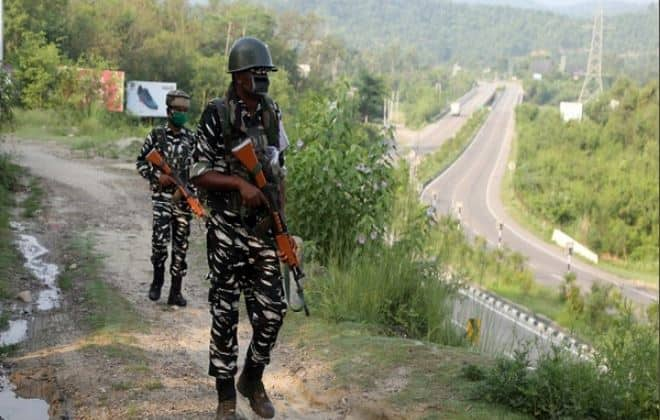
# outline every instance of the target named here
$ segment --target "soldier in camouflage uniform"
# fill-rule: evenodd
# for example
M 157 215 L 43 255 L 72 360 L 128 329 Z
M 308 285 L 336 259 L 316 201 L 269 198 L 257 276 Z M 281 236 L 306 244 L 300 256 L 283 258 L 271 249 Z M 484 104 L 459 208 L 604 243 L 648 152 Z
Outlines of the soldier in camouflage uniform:
M 236 419 L 236 389 L 249 400 L 253 410 L 262 417 L 269 418 L 274 417 L 274 408 L 265 391 L 262 378 L 286 311 L 278 254 L 269 230 L 265 196 L 252 182 L 250 175 L 231 153 L 231 149 L 246 139 L 252 141 L 270 187 L 274 188 L 283 204 L 285 170 L 283 152 L 288 145 L 278 106 L 267 96 L 268 82 L 268 71 L 275 71 L 268 48 L 262 41 L 246 36 L 235 42 L 229 56 L 229 71 L 232 75 L 232 81 L 225 97 L 210 102 L 202 113 L 197 132 L 197 151 L 191 171 L 192 182 L 206 190 L 211 213 L 207 223 L 207 247 L 210 283 L 209 300 L 212 317 L 209 374 L 215 377 L 219 401 L 215 419 Z M 237 329 L 240 292 L 244 293 L 246 306 L 253 333 L 242 372 L 236 385 L 233 380 L 237 370 L 238 345 Z
M 169 91 L 166 97 L 168 119 L 166 126 L 156 127 L 147 136 L 136 163 L 139 173 L 150 182 L 152 194 L 153 212 L 152 253 L 151 259 L 154 271 L 153 278 L 148 295 L 153 302 L 159 300 L 164 280 L 165 265 L 167 258 L 168 246 L 172 237 L 170 272 L 171 276 L 171 285 L 167 305 L 186 306 L 187 302 L 181 293 L 182 283 L 187 271 L 186 256 L 190 231 L 191 211 L 185 199 L 181 199 L 173 180 L 170 176 L 163 173 L 146 160 L 146 155 L 153 149 L 158 150 L 168 164 L 184 182 L 187 180 L 195 146 L 194 134 L 185 127 L 191 97 L 181 90 Z

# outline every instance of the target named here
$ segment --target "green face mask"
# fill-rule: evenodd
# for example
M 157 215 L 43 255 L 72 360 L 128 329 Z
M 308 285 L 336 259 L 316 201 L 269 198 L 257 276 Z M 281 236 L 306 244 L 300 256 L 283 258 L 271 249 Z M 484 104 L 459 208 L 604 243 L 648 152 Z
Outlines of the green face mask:
M 187 117 L 188 117 L 186 112 L 177 111 L 173 111 L 170 120 L 175 127 L 180 128 L 184 126 L 187 121 Z

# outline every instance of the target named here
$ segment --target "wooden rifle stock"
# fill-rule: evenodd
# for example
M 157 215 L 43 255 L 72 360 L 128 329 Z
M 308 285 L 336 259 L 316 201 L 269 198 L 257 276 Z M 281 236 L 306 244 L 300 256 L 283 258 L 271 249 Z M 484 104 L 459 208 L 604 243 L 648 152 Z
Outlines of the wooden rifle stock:
M 286 257 L 288 266 L 293 274 L 296 285 L 296 291 L 301 298 L 306 316 L 309 316 L 309 311 L 304 299 L 303 290 L 299 281 L 305 277 L 296 254 L 291 244 L 292 239 L 280 214 L 274 203 L 268 202 L 273 224 L 273 229 L 276 245 L 280 253 Z M 232 149 L 232 153 L 250 173 L 254 180 L 257 187 L 263 191 L 267 183 L 261 165 L 258 160 L 251 140 L 247 139 Z M 271 200 L 270 194 L 265 194 L 269 201 Z
M 158 168 L 164 173 L 174 179 L 176 185 L 183 195 L 191 209 L 192 212 L 197 216 L 201 218 L 205 217 L 206 213 L 202 204 L 194 195 L 183 182 L 171 169 L 160 153 L 156 149 L 152 149 L 146 156 L 146 160 L 148 161 Z

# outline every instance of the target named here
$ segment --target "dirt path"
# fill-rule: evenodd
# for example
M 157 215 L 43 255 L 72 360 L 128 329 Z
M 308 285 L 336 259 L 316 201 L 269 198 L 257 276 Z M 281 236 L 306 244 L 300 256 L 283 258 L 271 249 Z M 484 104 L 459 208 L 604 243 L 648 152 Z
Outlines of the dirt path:
M 215 407 L 215 393 L 212 379 L 206 375 L 210 319 L 206 301 L 207 289 L 204 278 L 207 268 L 204 253 L 204 228 L 199 222 L 193 225 L 189 258 L 190 271 L 184 283 L 184 293 L 189 303 L 186 309 L 172 309 L 162 303 L 154 304 L 145 297 L 151 276 L 150 251 L 151 227 L 149 193 L 146 183 L 139 177 L 132 164 L 100 159 L 82 161 L 74 158 L 65 150 L 53 145 L 10 141 L 0 146 L 15 155 L 17 162 L 42 179 L 46 192 L 43 214 L 30 227 L 60 264 L 74 264 L 62 249 L 62 239 L 76 232 L 91 232 L 95 237 L 96 250 L 105 256 L 103 266 L 104 280 L 118 289 L 151 327 L 147 333 L 133 334 L 122 348 L 135 350 L 144 367 L 123 363 L 125 355 L 109 352 L 102 342 L 80 344 L 84 338 L 78 326 L 83 315 L 78 308 L 81 296 L 66 296 L 61 308 L 39 316 L 31 323 L 29 339 L 14 362 L 18 368 L 13 377 L 25 394 L 44 395 L 59 409 L 51 408 L 51 416 L 79 418 L 168 418 L 203 419 L 212 418 Z M 280 343 L 274 352 L 274 360 L 266 372 L 265 382 L 274 400 L 280 419 L 312 419 L 360 418 L 359 410 L 347 406 L 345 395 L 337 394 L 323 398 L 312 397 L 330 386 L 323 366 L 302 363 L 307 358 L 292 345 Z M 242 322 L 238 332 L 243 352 L 250 337 L 250 328 Z M 242 401 L 241 410 L 246 415 L 251 412 Z M 51 384 L 48 393 L 42 390 L 44 382 Z

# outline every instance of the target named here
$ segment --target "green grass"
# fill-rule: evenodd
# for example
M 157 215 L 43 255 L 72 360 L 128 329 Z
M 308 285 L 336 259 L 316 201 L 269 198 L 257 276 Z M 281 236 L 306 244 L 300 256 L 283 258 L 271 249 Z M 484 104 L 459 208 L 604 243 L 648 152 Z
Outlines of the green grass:
M 134 419 L 140 419 L 144 418 L 142 412 L 135 403 L 129 403 L 127 407 L 125 415 L 127 419 L 133 420 Z
M 74 282 L 72 275 L 67 271 L 66 271 L 62 273 L 57 277 L 58 286 L 63 292 L 67 292 L 70 291 L 73 287 L 73 280 Z
M 527 292 L 522 291 L 519 287 L 510 284 L 500 283 L 492 285 L 489 289 L 506 299 L 512 302 L 518 303 L 526 307 L 536 314 L 540 314 L 557 322 L 561 325 L 570 326 L 561 322 L 561 317 L 565 312 L 565 306 L 559 297 L 559 292 L 548 288 L 536 285 L 532 286 L 532 289 Z
M 379 336 L 377 328 L 360 324 L 344 322 L 339 324 L 329 323 L 315 317 L 307 318 L 295 315 L 289 315 L 280 335 L 282 339 L 309 354 L 310 359 L 321 362 L 336 376 L 331 385 L 350 390 L 353 395 L 375 392 L 376 385 L 392 381 L 400 384 L 396 392 L 383 392 L 378 401 L 379 409 L 387 407 L 396 412 L 405 413 L 407 418 L 500 419 L 522 419 L 528 417 L 515 414 L 508 409 L 475 400 L 472 396 L 474 387 L 470 381 L 463 377 L 462 370 L 466 364 L 476 364 L 485 368 L 491 365 L 492 361 L 465 348 L 459 348 L 400 338 Z
M 0 331 L 7 329 L 9 324 L 9 314 L 5 312 L 0 312 Z
M 111 387 L 113 390 L 120 391 L 127 391 L 132 389 L 135 388 L 135 384 L 133 382 L 127 381 L 120 381 L 118 382 L 112 383 Z
M 21 174 L 20 168 L 12 162 L 9 156 L 5 154 L 0 154 L 0 299 L 7 299 L 11 297 L 11 293 L 9 281 L 12 274 L 12 268 L 20 258 L 16 249 L 13 243 L 13 235 L 9 226 L 11 208 L 15 205 L 15 193 Z
M 0 360 L 5 359 L 3 358 L 8 357 L 15 353 L 18 349 L 19 345 L 17 344 L 11 344 L 13 345 L 8 345 L 0 346 Z
M 80 292 L 84 297 L 84 306 L 89 310 L 84 320 L 86 325 L 94 332 L 98 334 L 110 334 L 125 333 L 148 330 L 148 326 L 139 314 L 117 289 L 105 282 L 102 271 L 103 263 L 103 257 L 95 251 L 93 238 L 89 235 L 76 235 L 65 244 L 65 251 L 71 260 L 76 262 L 75 268 L 69 267 L 60 280 L 63 290 Z
M 88 155 L 99 155 L 112 158 L 123 156 L 132 156 L 137 153 L 138 146 L 133 145 L 121 150 L 115 143 L 119 139 L 130 137 L 143 138 L 152 127 L 120 113 L 109 113 L 102 110 L 93 111 L 90 116 L 71 114 L 66 117 L 54 110 L 33 110 L 17 109 L 15 113 L 16 118 L 14 133 L 17 137 L 33 140 L 39 140 L 54 141 L 71 149 L 81 151 Z
M 160 380 L 154 379 L 155 380 L 150 380 L 144 383 L 143 386 L 146 390 L 150 391 L 161 390 L 159 389 L 164 389 L 164 385 L 163 384 Z
M 312 305 L 317 307 L 318 312 L 327 319 L 335 321 L 350 321 L 363 322 L 379 326 L 381 333 L 419 338 L 438 343 L 459 345 L 461 341 L 451 323 L 451 302 L 454 292 L 450 286 L 437 280 L 436 272 L 433 268 L 433 264 L 416 261 L 414 256 L 404 244 L 397 244 L 392 247 L 386 247 L 351 256 L 342 261 L 331 261 L 326 270 L 309 289 L 309 295 L 312 299 Z
M 23 212 L 23 216 L 29 218 L 34 217 L 41 208 L 41 206 L 44 194 L 44 191 L 40 184 L 40 182 L 37 178 L 31 177 L 27 188 L 28 194 L 27 198 L 22 202 Z

